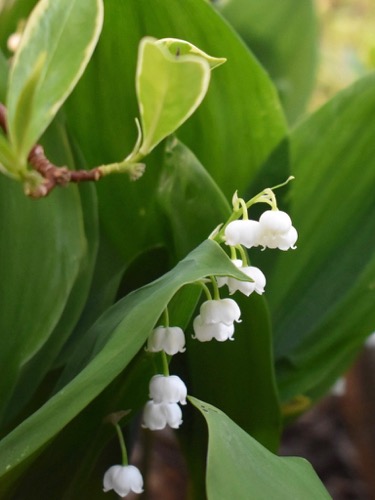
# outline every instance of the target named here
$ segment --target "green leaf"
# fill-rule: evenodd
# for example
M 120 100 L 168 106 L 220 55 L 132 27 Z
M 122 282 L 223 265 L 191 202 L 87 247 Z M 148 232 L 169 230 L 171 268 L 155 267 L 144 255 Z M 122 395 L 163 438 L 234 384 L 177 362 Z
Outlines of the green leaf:
M 0 363 L 7 375 L 0 380 L 1 408 L 3 409 L 17 379 L 19 371 L 24 363 L 31 359 L 48 338 L 59 319 L 78 273 L 80 261 L 84 254 L 86 244 L 81 213 L 80 199 L 75 188 L 64 191 L 57 191 L 54 196 L 39 203 L 25 197 L 17 183 L 0 175 L 0 257 L 1 267 L 0 294 L 0 340 L 1 344 Z M 22 296 L 22 308 L 19 304 Z
M 293 122 L 302 114 L 314 87 L 314 83 L 317 63 L 318 37 L 317 21 L 312 0 L 285 0 L 279 3 L 272 0 L 233 0 L 226 2 L 218 3 L 218 9 L 228 20 L 269 72 L 277 87 L 289 121 Z
M 0 49 L 0 101 L 5 103 L 5 99 L 7 83 L 9 67 L 8 66 L 8 62 L 2 51 Z
M 219 188 L 191 151 L 182 143 L 175 138 L 171 138 L 166 144 L 159 185 L 158 196 L 157 200 L 168 220 L 170 227 L 170 237 L 166 236 L 169 243 L 169 248 L 172 252 L 171 241 L 174 245 L 173 251 L 178 260 L 183 257 L 204 239 L 220 224 L 225 222 L 231 214 L 229 203 Z
M 81 76 L 92 54 L 100 33 L 103 16 L 102 0 L 72 0 L 68 7 L 63 0 L 40 0 L 30 16 L 14 59 L 10 75 L 7 101 L 9 134 L 15 151 L 20 159 L 20 163 L 24 163 L 31 148 L 47 127 Z M 26 109 L 28 112 L 22 121 Z
M 172 46 L 167 47 L 150 37 L 146 37 L 141 40 L 138 55 L 138 62 L 136 76 L 136 87 L 141 119 L 143 138 L 140 150 L 141 154 L 146 155 L 162 140 L 173 132 L 190 117 L 200 104 L 206 94 L 210 80 L 210 66 L 207 60 L 199 55 L 180 53 L 179 47 L 175 48 L 176 52 L 172 54 Z
M 211 240 L 206 240 L 171 271 L 161 278 L 129 295 L 104 314 L 92 328 L 94 338 L 97 334 L 98 341 L 91 354 L 91 359 L 83 370 L 67 385 L 54 396 L 35 413 L 21 424 L 0 442 L 0 475 L 8 473 L 46 443 L 93 400 L 128 364 L 140 349 L 165 307 L 177 291 L 184 285 L 212 274 L 233 276 L 241 279 L 241 273 L 235 268 L 221 248 Z
M 352 361 L 367 336 L 375 330 L 375 252 L 375 207 L 373 194 L 375 187 L 375 162 L 373 134 L 375 119 L 371 110 L 375 103 L 375 75 L 370 75 L 338 95 L 293 131 L 290 138 L 292 173 L 297 178 L 290 186 L 290 206 L 293 223 L 299 232 L 298 248 L 281 256 L 273 276 L 268 280 L 270 304 L 275 328 L 275 348 L 279 384 L 284 401 L 302 392 L 316 398 L 327 390 Z
M 0 131 L 0 172 L 8 176 L 16 179 L 18 176 L 17 170 L 14 169 L 14 165 L 16 165 L 17 160 L 13 152 L 7 139 L 3 136 Z
M 285 500 L 314 500 L 331 498 L 316 475 L 310 464 L 302 458 L 287 457 L 281 458 L 274 455 L 262 446 L 233 422 L 221 411 L 213 406 L 191 397 L 189 399 L 204 417 L 208 426 L 209 436 L 209 442 L 207 462 L 207 496 L 209 500 L 226 500 L 230 498 L 254 500 L 268 500 L 272 499 Z

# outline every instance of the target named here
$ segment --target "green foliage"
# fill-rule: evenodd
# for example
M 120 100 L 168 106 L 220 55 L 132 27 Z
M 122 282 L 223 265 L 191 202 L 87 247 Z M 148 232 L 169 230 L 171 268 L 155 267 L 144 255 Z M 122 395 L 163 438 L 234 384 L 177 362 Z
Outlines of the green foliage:
M 294 255 L 287 255 L 279 262 L 271 282 L 269 298 L 275 321 L 275 350 L 279 373 L 278 378 L 283 399 L 305 392 L 315 398 L 321 396 L 352 361 L 365 339 L 374 329 L 375 319 L 373 282 L 375 278 L 374 255 L 375 213 L 372 193 L 375 181 L 372 104 L 375 98 L 373 75 L 365 78 L 341 93 L 292 132 L 290 137 L 291 169 L 296 178 L 290 192 L 290 211 L 300 233 L 298 247 Z
M 90 334 L 94 341 L 89 356 L 84 352 L 84 368 L 75 376 L 73 380 L 46 402 L 42 408 L 27 419 L 0 442 L 0 475 L 11 472 L 12 468 L 19 464 L 42 446 L 58 432 L 113 380 L 122 371 L 141 348 L 157 320 L 173 296 L 183 285 L 212 274 L 219 275 L 230 275 L 241 278 L 241 274 L 231 263 L 226 255 L 215 242 L 207 240 L 191 253 L 172 270 L 156 281 L 131 294 L 104 313 L 92 328 Z
M 22 41 L 15 57 L 10 75 L 7 99 L 9 136 L 13 147 L 18 156 L 20 166 L 24 168 L 28 152 L 50 123 L 84 71 L 96 44 L 101 29 L 103 14 L 102 0 L 71 1 L 68 9 L 64 3 L 41 0 L 30 17 L 22 37 Z
M 305 460 L 297 458 L 281 458 L 274 455 L 264 448 L 235 424 L 222 412 L 213 406 L 191 397 L 191 401 L 201 413 L 205 419 L 208 426 L 209 436 L 209 443 L 207 461 L 207 496 L 213 500 L 224 500 L 230 497 L 253 500 L 266 500 L 272 498 L 277 498 L 281 500 L 298 499 L 314 500 L 331 498 L 323 487 L 309 464 Z
M 158 143 L 176 130 L 199 106 L 207 92 L 210 80 L 210 67 L 209 60 L 218 63 L 213 58 L 190 49 L 181 43 L 175 42 L 166 46 L 149 37 L 144 37 L 140 43 L 136 79 L 136 88 L 140 111 L 143 136 L 139 151 L 143 155 L 147 155 Z M 188 81 L 189 85 L 188 90 L 183 83 Z
M 267 69 L 277 88 L 287 116 L 290 122 L 295 122 L 305 110 L 306 105 L 313 89 L 317 63 L 318 33 L 317 21 L 312 0 L 285 0 L 279 3 L 272 0 L 231 0 L 227 2 L 218 2 L 218 9 L 228 20 Z

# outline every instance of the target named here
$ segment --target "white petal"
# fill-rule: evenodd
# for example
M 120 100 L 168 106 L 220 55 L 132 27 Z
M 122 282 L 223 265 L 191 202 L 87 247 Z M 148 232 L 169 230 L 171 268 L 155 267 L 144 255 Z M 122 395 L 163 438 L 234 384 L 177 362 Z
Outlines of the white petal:
M 225 277 L 217 276 L 216 279 L 218 286 L 221 287 L 228 284 L 229 279 L 232 279 L 228 277 Z M 242 260 L 238 259 L 232 259 L 232 262 L 236 267 L 240 268 L 242 265 Z
M 163 346 L 164 334 L 165 329 L 163 326 L 159 326 L 153 330 L 148 339 L 147 346 L 147 350 L 151 352 L 159 352 L 163 350 Z
M 221 322 L 229 325 L 235 321 L 238 322 L 241 315 L 241 312 L 236 302 L 232 299 L 226 298 L 227 299 L 211 300 L 207 301 L 202 304 L 200 310 L 200 314 L 203 323 L 209 324 L 214 323 L 219 323 Z
M 258 268 L 254 266 L 247 266 L 242 269 L 243 272 L 248 276 L 254 280 L 255 292 L 259 294 L 263 294 L 266 283 L 266 278 L 263 272 Z
M 106 492 L 113 489 L 119 496 L 124 497 L 131 491 L 138 493 L 143 493 L 143 479 L 139 469 L 132 465 L 124 466 L 115 465 L 109 468 L 105 474 L 103 480 L 103 490 Z
M 187 389 L 185 384 L 178 376 L 172 375 L 170 376 L 156 375 L 152 377 L 149 387 L 150 397 L 156 403 L 175 403 L 186 404 Z
M 213 326 L 217 327 L 215 328 L 214 337 L 217 341 L 222 342 L 228 340 L 233 340 L 234 328 L 234 324 L 228 325 L 221 323 L 217 325 L 213 325 Z
M 225 241 L 227 245 L 235 246 L 239 244 L 243 245 L 247 248 L 259 245 L 259 234 L 260 226 L 258 221 L 250 220 L 236 220 L 229 223 L 224 232 L 225 237 Z
M 259 219 L 259 221 L 262 230 L 278 233 L 284 233 L 288 231 L 292 225 L 292 221 L 287 213 L 279 210 L 270 210 L 263 212 Z
M 163 408 L 162 411 L 164 412 L 166 419 L 167 424 L 172 428 L 176 429 L 179 428 L 182 423 L 182 411 L 180 407 L 177 403 L 170 403 L 166 404 L 163 404 Z
M 156 352 L 165 351 L 168 355 L 173 355 L 179 352 L 185 352 L 185 337 L 183 332 L 181 328 L 177 327 L 167 327 L 159 326 L 152 332 L 148 340 L 147 349 L 151 352 Z
M 234 332 L 234 324 L 227 325 L 223 323 L 215 323 L 207 324 L 203 323 L 200 316 L 197 316 L 193 322 L 193 326 L 195 334 L 195 338 L 200 341 L 203 342 L 211 341 L 214 338 L 219 341 L 224 341 L 228 339 L 232 339 Z
M 154 403 L 154 401 L 150 401 L 146 403 L 143 414 L 143 427 L 149 428 L 151 430 L 160 430 L 164 428 L 168 425 L 172 428 L 178 429 L 182 423 L 182 412 L 180 406 L 176 403 Z
M 295 244 L 298 238 L 298 234 L 296 229 L 292 226 L 286 234 L 281 236 L 280 237 L 278 244 L 278 248 L 281 250 L 285 251 L 289 249 L 294 249 L 296 248 Z
M 245 295 L 248 296 L 255 291 L 255 283 L 253 282 L 245 281 L 241 281 L 233 278 L 229 278 L 228 281 L 228 288 L 231 295 L 235 293 L 237 291 L 239 291 Z
M 207 324 L 203 321 L 201 316 L 199 315 L 194 319 L 193 324 L 193 328 L 195 333 L 195 337 L 192 337 L 202 342 L 210 341 L 213 339 L 214 333 L 214 328 L 217 324 Z

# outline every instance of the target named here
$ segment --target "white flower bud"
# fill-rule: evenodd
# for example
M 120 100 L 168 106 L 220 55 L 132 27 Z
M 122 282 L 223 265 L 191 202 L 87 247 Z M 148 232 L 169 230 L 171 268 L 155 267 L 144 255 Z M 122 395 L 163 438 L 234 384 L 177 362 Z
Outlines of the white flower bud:
M 236 302 L 232 299 L 227 298 L 225 299 L 213 300 L 209 300 L 203 303 L 200 309 L 200 313 L 202 320 L 205 324 L 219 323 L 223 323 L 227 325 L 231 325 L 234 321 L 238 322 L 241 315 L 241 311 Z
M 258 221 L 250 220 L 237 220 L 229 223 L 225 229 L 224 233 L 225 239 L 226 244 L 231 246 L 242 245 L 248 248 L 254 247 L 259 245 L 259 238 L 260 226 Z
M 179 428 L 182 423 L 182 412 L 180 406 L 176 403 L 155 403 L 153 400 L 146 403 L 143 414 L 143 422 L 142 426 L 151 430 L 159 430 L 164 429 L 167 425 L 175 429 Z
M 166 327 L 160 326 L 155 328 L 148 339 L 147 350 L 151 352 L 156 352 L 165 351 L 169 355 L 174 355 L 179 352 L 185 352 L 185 338 L 184 333 L 182 329 L 178 327 Z
M 21 33 L 17 32 L 13 33 L 8 37 L 7 43 L 7 47 L 10 52 L 15 53 L 18 48 L 20 44 L 21 38 Z
M 187 389 L 185 384 L 178 376 L 172 375 L 170 376 L 156 375 L 151 378 L 149 389 L 149 397 L 156 403 L 175 403 L 186 404 Z
M 118 465 L 113 465 L 106 472 L 103 479 L 103 491 L 106 492 L 113 490 L 121 497 L 127 496 L 131 491 L 138 494 L 143 492 L 143 479 L 139 469 L 131 465 L 124 466 Z
M 219 341 L 233 340 L 234 328 L 234 324 L 227 325 L 223 323 L 214 323 L 208 324 L 203 321 L 201 315 L 198 315 L 193 322 L 193 327 L 195 334 L 194 338 L 202 342 L 210 341 L 214 338 Z

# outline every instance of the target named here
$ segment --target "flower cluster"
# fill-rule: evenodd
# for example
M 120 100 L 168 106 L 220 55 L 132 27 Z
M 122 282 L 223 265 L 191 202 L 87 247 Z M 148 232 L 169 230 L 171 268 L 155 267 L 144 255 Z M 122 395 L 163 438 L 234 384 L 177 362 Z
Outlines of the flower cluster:
M 149 394 L 150 400 L 145 406 L 143 414 L 143 426 L 152 430 L 159 430 L 168 425 L 172 428 L 178 428 L 182 423 L 182 412 L 178 403 L 186 405 L 187 390 L 186 386 L 182 380 L 177 376 L 173 375 L 169 376 L 159 375 L 155 375 L 151 380 L 149 386 Z
M 253 199 L 253 204 L 262 201 L 272 205 L 272 210 L 264 211 L 258 221 L 248 219 L 247 208 L 252 202 L 246 203 L 235 194 L 233 200 L 233 207 L 236 212 L 242 206 L 243 219 L 231 221 L 224 226 L 222 238 L 227 245 L 231 247 L 233 264 L 244 274 L 245 281 L 231 277 L 216 277 L 213 285 L 220 288 L 227 284 L 230 296 L 238 291 L 248 297 L 254 292 L 260 295 L 264 293 L 266 278 L 261 270 L 254 266 L 248 265 L 247 256 L 243 247 L 250 249 L 259 246 L 283 250 L 294 249 L 298 235 L 288 214 L 276 208 L 276 200 L 272 190 L 268 189 Z M 216 289 L 214 301 L 208 294 L 208 300 L 202 304 L 199 315 L 193 320 L 194 338 L 200 341 L 205 342 L 215 339 L 218 341 L 233 340 L 234 330 L 234 323 L 239 321 L 241 313 L 237 304 L 231 299 L 221 299 Z M 242 259 L 236 259 L 236 250 L 241 252 Z M 218 235 L 214 233 L 214 238 Z
M 240 320 L 241 313 L 240 309 L 235 301 L 231 299 L 221 299 L 217 300 L 209 300 L 204 302 L 201 306 L 199 315 L 194 319 L 193 326 L 195 334 L 195 338 L 203 342 L 209 341 L 214 338 L 219 341 L 232 340 L 234 332 L 234 322 L 239 322 Z
M 288 214 L 282 211 L 276 210 L 267 210 L 260 216 L 259 221 L 251 220 L 238 220 L 230 222 L 225 229 L 225 240 L 227 245 L 233 246 L 242 245 L 247 248 L 259 246 L 266 247 L 273 249 L 277 248 L 284 251 L 297 248 L 295 246 L 298 236 L 296 229 L 292 226 L 292 222 Z
M 182 412 L 178 403 L 182 404 L 186 404 L 187 389 L 184 383 L 178 376 L 172 375 L 159 375 L 152 377 L 149 386 L 149 394 L 150 400 L 146 404 L 143 413 L 143 427 L 153 430 L 160 430 L 167 426 L 177 429 L 182 423 Z M 147 344 L 147 350 L 150 352 L 161 352 L 164 358 L 166 354 L 171 356 L 185 351 L 185 338 L 183 330 L 179 327 L 161 326 L 157 326 L 152 332 L 149 337 Z
M 199 282 L 208 298 L 201 304 L 199 313 L 193 321 L 194 338 L 201 342 L 234 340 L 235 324 L 241 322 L 241 311 L 237 303 L 231 298 L 221 298 L 219 289 L 227 285 L 230 296 L 239 291 L 247 297 L 254 293 L 263 295 L 266 284 L 266 277 L 259 268 L 249 265 L 248 257 L 245 248 L 259 247 L 284 250 L 295 249 L 298 235 L 288 214 L 277 209 L 276 199 L 271 189 L 266 189 L 247 203 L 235 194 L 233 198 L 233 206 L 234 212 L 229 222 L 222 229 L 218 228 L 211 237 L 221 243 L 223 242 L 230 247 L 232 263 L 243 275 L 243 280 L 229 276 L 211 276 L 209 280 Z M 148 339 L 146 348 L 148 352 L 161 354 L 164 367 L 163 374 L 154 375 L 149 382 L 149 399 L 144 408 L 142 426 L 151 430 L 160 430 L 168 426 L 176 430 L 182 423 L 182 411 L 180 405 L 186 405 L 187 389 L 185 384 L 177 375 L 169 375 L 168 357 L 185 351 L 185 336 L 183 330 L 176 326 L 169 326 L 169 317 L 167 307 L 164 312 L 164 324 L 154 328 Z M 125 496 L 131 491 L 141 494 L 143 486 L 142 476 L 136 467 L 127 465 L 111 467 L 104 476 L 104 492 L 112 489 L 121 496 Z M 264 202 L 271 206 L 272 210 L 267 210 L 260 216 L 259 221 L 249 220 L 247 210 L 253 203 Z M 210 281 L 213 288 L 213 297 L 206 283 Z M 241 214 L 241 206 L 243 219 L 231 220 Z M 237 258 L 237 251 L 242 258 Z

